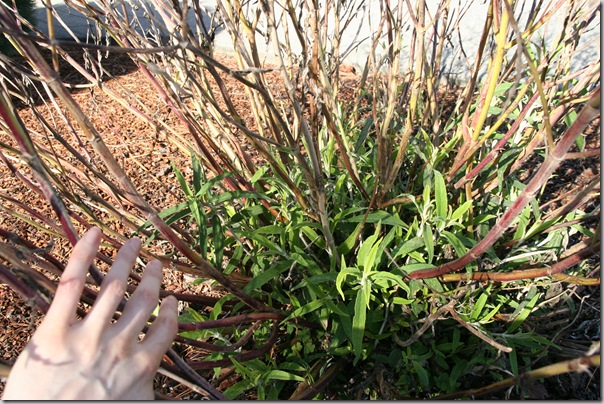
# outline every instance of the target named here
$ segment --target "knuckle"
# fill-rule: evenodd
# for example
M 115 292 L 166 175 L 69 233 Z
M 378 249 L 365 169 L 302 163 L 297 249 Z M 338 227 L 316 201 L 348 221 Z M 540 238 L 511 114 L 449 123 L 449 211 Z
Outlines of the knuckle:
M 121 337 L 123 338 L 115 338 L 112 344 L 112 357 L 116 364 L 122 362 L 130 357 L 132 352 L 132 343 L 133 343 L 130 339 Z
M 125 289 L 125 284 L 116 279 L 112 279 L 102 285 L 101 290 L 102 295 L 117 300 L 121 299 L 124 295 Z
M 144 276 L 160 279 L 163 277 L 162 267 L 160 262 L 156 260 L 149 262 L 146 268 L 145 269 Z
M 164 315 L 159 317 L 156 321 L 160 321 L 161 322 L 161 326 L 163 327 L 171 333 L 169 334 L 176 334 L 178 331 L 178 324 L 177 317 L 173 315 Z
M 146 377 L 153 377 L 157 370 L 159 362 L 157 358 L 150 354 L 146 353 L 140 357 L 138 361 L 138 365 L 141 376 Z
M 173 333 L 176 334 L 178 330 L 178 314 L 177 303 L 176 299 L 172 298 L 168 298 L 169 300 L 163 302 L 160 312 L 160 314 L 157 320 L 161 321 L 163 327 Z
M 158 291 L 154 291 L 156 290 L 140 287 L 139 286 L 137 299 L 145 306 L 149 306 L 157 304 L 157 302 L 159 295 Z
M 61 277 L 59 281 L 59 285 L 62 290 L 67 292 L 74 291 L 79 291 L 80 288 L 84 281 L 83 279 L 74 276 L 72 277 L 67 278 L 65 277 Z

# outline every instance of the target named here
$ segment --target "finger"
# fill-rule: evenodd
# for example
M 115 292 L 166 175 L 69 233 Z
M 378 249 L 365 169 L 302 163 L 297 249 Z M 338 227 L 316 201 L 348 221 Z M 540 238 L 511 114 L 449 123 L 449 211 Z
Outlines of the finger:
M 118 253 L 110 270 L 102 282 L 99 294 L 90 312 L 85 319 L 86 329 L 96 334 L 93 329 L 102 330 L 108 325 L 126 291 L 128 277 L 136 261 L 140 248 L 141 243 L 139 238 L 133 238 L 123 244 Z
M 143 274 L 142 280 L 128 301 L 122 315 L 116 325 L 115 333 L 123 335 L 128 338 L 137 337 L 149 319 L 150 315 L 158 304 L 159 296 L 159 291 L 162 280 L 162 267 L 160 261 L 154 260 L 149 262 Z
M 93 227 L 85 233 L 83 237 L 77 242 L 75 246 L 59 282 L 55 296 L 47 314 L 48 321 L 52 324 L 54 329 L 63 329 L 72 324 L 75 320 L 75 315 L 85 282 L 87 272 L 95 257 L 101 240 L 102 233 L 99 228 Z
M 159 366 L 162 357 L 171 345 L 177 334 L 178 330 L 178 300 L 171 295 L 162 300 L 158 317 L 154 320 L 141 344 L 141 349 L 146 352 L 150 353 L 151 357 L 156 359 L 155 366 Z
M 157 371 L 163 356 L 169 348 L 177 333 L 177 301 L 174 297 L 170 296 L 164 299 L 160 307 L 160 313 L 151 326 L 144 340 L 140 344 L 136 344 L 136 351 L 133 357 L 133 372 L 139 375 L 139 380 L 143 383 L 151 383 Z

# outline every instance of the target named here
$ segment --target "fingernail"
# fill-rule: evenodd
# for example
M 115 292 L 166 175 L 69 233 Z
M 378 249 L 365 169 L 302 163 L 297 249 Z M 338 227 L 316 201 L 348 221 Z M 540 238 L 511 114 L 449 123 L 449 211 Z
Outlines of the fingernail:
M 87 230 L 81 238 L 89 238 L 100 237 L 102 236 L 102 232 L 98 227 L 94 226 Z
M 162 263 L 158 260 L 154 260 L 156 259 L 149 261 L 147 265 L 147 269 L 151 269 L 159 272 L 160 274 L 163 273 L 163 267 Z
M 123 246 L 124 247 L 129 246 L 127 247 L 133 249 L 137 249 L 140 247 L 141 241 L 137 236 L 126 241 Z

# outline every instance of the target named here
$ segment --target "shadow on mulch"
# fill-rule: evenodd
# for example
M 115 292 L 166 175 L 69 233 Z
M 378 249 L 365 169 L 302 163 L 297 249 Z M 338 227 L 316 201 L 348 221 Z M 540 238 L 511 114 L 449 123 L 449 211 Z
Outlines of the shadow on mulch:
M 28 101 L 20 98 L 20 94 L 32 94 L 34 105 L 40 105 L 43 100 L 48 100 L 48 96 L 39 80 L 37 71 L 28 64 L 21 55 L 9 56 L 0 54 L 0 77 L 5 77 L 9 91 L 13 92 L 13 102 L 16 108 L 28 107 Z M 65 50 L 68 56 L 76 63 L 85 68 L 86 72 L 101 82 L 105 82 L 117 77 L 131 73 L 139 69 L 126 53 L 110 53 L 103 51 L 92 50 L 85 52 L 76 46 Z M 75 69 L 73 65 L 58 55 L 58 74 L 61 80 L 72 92 L 87 91 L 91 86 L 90 80 Z M 40 52 L 49 66 L 53 66 L 53 59 L 50 50 L 41 48 Z M 104 71 L 99 71 L 98 67 L 99 61 Z M 3 64 L 10 64 L 12 69 L 7 69 Z M 94 63 L 94 69 L 90 68 Z

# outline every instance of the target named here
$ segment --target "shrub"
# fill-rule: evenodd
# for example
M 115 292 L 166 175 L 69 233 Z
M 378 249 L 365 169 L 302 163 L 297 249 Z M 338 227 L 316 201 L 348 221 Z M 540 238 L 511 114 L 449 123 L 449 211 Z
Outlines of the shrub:
M 147 200 L 143 186 L 129 179 L 141 167 L 130 151 L 118 155 L 105 141 L 112 122 L 105 128 L 94 127 L 83 108 L 39 52 L 38 46 L 49 48 L 47 38 L 14 37 L 21 53 L 34 70 L 4 64 L 6 81 L 1 114 L 17 146 L 2 143 L 5 164 L 26 187 L 48 198 L 57 217 L 4 194 L 11 221 L 25 222 L 47 237 L 75 242 L 80 229 L 96 223 L 107 233 L 107 250 L 114 251 L 133 233 L 147 240 L 143 258 L 158 257 L 171 271 L 192 274 L 198 283 L 211 280 L 225 291 L 221 297 L 177 294 L 187 306 L 182 315 L 178 343 L 186 363 L 173 350 L 161 368 L 216 397 L 273 399 L 290 398 L 401 398 L 460 397 L 483 394 L 527 380 L 571 371 L 575 365 L 596 366 L 600 357 L 593 352 L 544 370 L 537 369 L 560 344 L 561 329 L 553 339 L 544 322 L 564 309 L 577 316 L 574 295 L 589 295 L 585 285 L 600 285 L 592 264 L 599 251 L 599 181 L 596 175 L 585 184 L 563 176 L 561 161 L 585 161 L 598 155 L 588 141 L 599 133 L 599 60 L 571 71 L 582 35 L 599 12 L 599 5 L 536 5 L 525 21 L 517 21 L 527 4 L 492 1 L 466 87 L 447 85 L 444 56 L 460 22 L 446 1 L 431 9 L 421 0 L 415 4 L 380 2 L 379 28 L 369 40 L 370 55 L 352 86 L 341 71 L 346 52 L 339 46 L 351 31 L 351 22 L 367 5 L 363 2 L 258 2 L 218 1 L 215 14 L 195 5 L 156 2 L 140 4 L 152 27 L 137 29 L 143 18 L 101 0 L 96 8 L 75 0 L 72 7 L 86 16 L 117 45 L 81 44 L 86 63 L 79 63 L 65 50 L 74 44 L 54 41 L 53 52 L 89 82 L 93 97 L 104 97 L 95 114 L 119 104 L 144 124 L 138 136 L 145 143 L 161 137 L 172 152 L 174 178 L 179 188 L 163 200 Z M 10 267 L 0 266 L 2 279 L 44 309 L 40 289 L 62 270 L 61 263 L 47 252 L 37 253 L 36 275 L 8 253 L 12 246 L 1 246 Z M 128 54 L 153 88 L 154 103 L 144 102 L 141 93 L 110 85 L 103 57 L 108 52 Z M 218 29 L 228 32 L 235 48 L 233 65 L 225 65 L 208 52 L 208 42 Z M 9 95 L 20 94 L 41 125 L 27 128 L 12 110 Z M 542 37 L 539 28 L 563 12 L 564 27 L 550 44 Z M 28 237 L 2 228 L 2 235 L 34 258 Z M 0 20 L 3 27 L 18 29 L 5 8 Z M 272 45 L 275 57 L 267 64 L 260 43 Z M 565 194 L 551 193 L 555 182 L 563 182 Z M 93 267 L 91 274 L 98 284 L 103 272 Z M 49 101 L 33 102 L 37 90 Z M 513 397 L 531 396 L 523 386 Z M 208 14 L 222 25 L 207 26 Z M 246 102 L 233 100 L 237 88 Z M 166 180 L 156 173 L 155 187 Z M 411 32 L 409 49 L 402 41 Z M 182 20 L 192 14 L 194 25 Z M 187 154 L 187 165 L 176 153 Z M 232 383 L 219 387 L 230 375 Z M 167 43 L 160 35 L 170 31 Z

